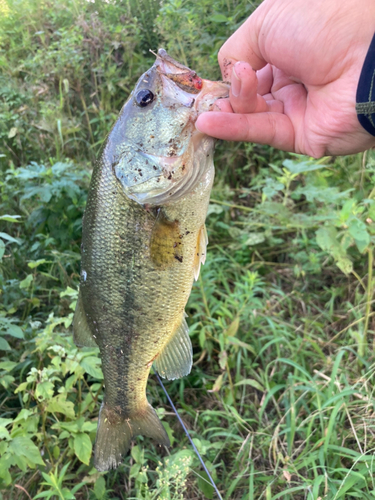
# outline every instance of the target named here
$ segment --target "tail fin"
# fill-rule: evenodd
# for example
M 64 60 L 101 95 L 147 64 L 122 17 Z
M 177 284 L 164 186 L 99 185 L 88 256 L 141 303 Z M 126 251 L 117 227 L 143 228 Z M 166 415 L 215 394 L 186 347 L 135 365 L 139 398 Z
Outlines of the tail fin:
M 94 465 L 98 471 L 104 471 L 117 468 L 128 451 L 132 438 L 139 434 L 153 439 L 162 445 L 170 446 L 169 439 L 162 424 L 153 408 L 147 403 L 146 407 L 137 413 L 131 415 L 127 418 L 121 415 L 103 403 L 100 410 L 96 440 Z

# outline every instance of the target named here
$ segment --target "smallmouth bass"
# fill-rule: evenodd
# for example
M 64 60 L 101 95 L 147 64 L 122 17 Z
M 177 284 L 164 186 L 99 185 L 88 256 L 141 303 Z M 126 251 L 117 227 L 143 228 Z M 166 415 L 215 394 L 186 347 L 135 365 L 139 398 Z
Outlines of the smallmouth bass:
M 160 444 L 169 446 L 169 440 L 164 428 L 146 397 L 146 385 L 152 364 L 163 378 L 174 379 L 187 375 L 192 367 L 192 348 L 184 312 L 194 279 L 198 277 L 201 263 L 205 261 L 207 241 L 205 221 L 214 175 L 213 155 L 214 139 L 197 131 L 194 124 L 200 112 L 210 110 L 217 99 L 229 95 L 226 84 L 201 79 L 191 70 L 172 58 L 161 48 L 154 64 L 138 81 L 105 142 L 93 171 L 83 223 L 81 275 L 80 289 L 73 324 L 75 342 L 79 346 L 99 346 L 105 385 L 105 396 L 100 410 L 95 448 L 95 467 L 100 471 L 116 468 L 128 450 L 132 438 L 138 434 L 150 437 Z

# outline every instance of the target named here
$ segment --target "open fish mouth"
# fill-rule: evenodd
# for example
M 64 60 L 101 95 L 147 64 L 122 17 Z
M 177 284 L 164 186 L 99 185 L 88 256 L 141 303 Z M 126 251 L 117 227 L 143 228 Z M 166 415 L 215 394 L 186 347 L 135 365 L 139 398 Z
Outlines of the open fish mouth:
M 182 65 L 169 56 L 164 49 L 159 49 L 156 55 L 157 57 L 156 64 L 161 74 L 163 74 L 174 82 L 183 90 L 192 94 L 197 94 L 201 91 L 203 84 L 202 78 L 197 75 L 196 72 L 187 67 Z
M 217 99 L 229 97 L 229 85 L 223 82 L 206 80 L 198 76 L 196 72 L 176 61 L 161 47 L 156 55 L 157 57 L 155 64 L 162 78 L 164 90 L 165 93 L 174 92 L 176 97 L 186 106 L 195 108 L 196 114 L 192 117 L 195 122 L 200 112 L 209 111 L 212 107 Z

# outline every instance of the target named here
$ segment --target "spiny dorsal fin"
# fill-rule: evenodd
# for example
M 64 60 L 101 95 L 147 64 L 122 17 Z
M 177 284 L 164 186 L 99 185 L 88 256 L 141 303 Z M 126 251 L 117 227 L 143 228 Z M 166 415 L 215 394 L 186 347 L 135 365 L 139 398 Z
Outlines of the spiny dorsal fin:
M 185 312 L 182 320 L 172 337 L 168 343 L 161 352 L 154 363 L 157 372 L 164 378 L 172 380 L 188 375 L 190 373 L 192 365 L 192 348 L 188 326 L 185 319 Z
M 73 321 L 73 337 L 75 344 L 79 347 L 98 347 L 87 322 L 86 315 L 83 306 L 81 295 L 81 293 L 79 293 L 75 311 Z
M 207 230 L 205 225 L 203 225 L 198 234 L 197 244 L 196 249 L 196 253 L 194 269 L 194 277 L 197 282 L 197 278 L 198 280 L 200 270 L 200 266 L 204 264 L 206 259 L 207 246 L 208 242 Z

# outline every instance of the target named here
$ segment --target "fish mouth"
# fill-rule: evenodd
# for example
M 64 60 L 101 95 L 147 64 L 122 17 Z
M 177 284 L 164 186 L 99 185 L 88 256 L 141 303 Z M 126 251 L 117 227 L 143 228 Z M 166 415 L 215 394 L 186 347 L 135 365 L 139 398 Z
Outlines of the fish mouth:
M 162 79 L 164 90 L 167 94 L 174 92 L 182 104 L 188 107 L 194 108 L 195 113 L 192 114 L 191 121 L 195 122 L 201 112 L 211 111 L 216 100 L 229 97 L 229 85 L 223 82 L 206 80 L 199 77 L 196 72 L 176 61 L 161 48 L 156 55 L 155 65 Z
M 171 80 L 183 90 L 191 94 L 199 94 L 203 85 L 203 80 L 198 76 L 196 72 L 176 61 L 171 57 L 167 53 L 164 49 L 159 49 L 156 55 L 157 59 L 155 63 L 159 71 L 159 73 L 165 76 Z

